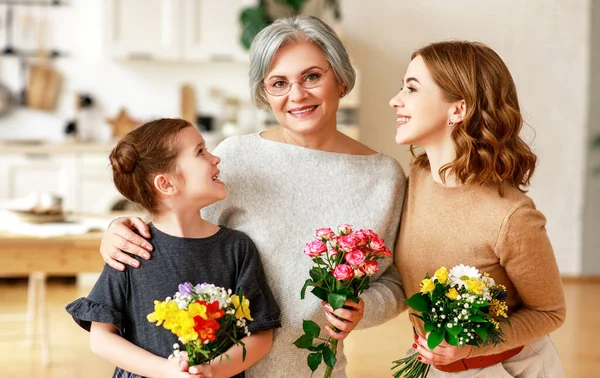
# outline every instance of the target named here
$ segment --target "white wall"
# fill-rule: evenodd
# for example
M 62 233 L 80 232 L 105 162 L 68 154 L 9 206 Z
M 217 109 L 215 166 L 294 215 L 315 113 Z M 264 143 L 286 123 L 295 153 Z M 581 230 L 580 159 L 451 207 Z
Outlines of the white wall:
M 539 164 L 529 193 L 548 220 L 547 228 L 562 274 L 579 274 L 582 270 L 582 226 L 584 163 L 584 151 L 587 123 L 590 40 L 590 0 L 509 0 L 492 2 L 476 0 L 436 1 L 358 0 L 344 0 L 342 4 L 344 40 L 363 73 L 360 116 L 361 132 L 366 143 L 400 160 L 407 169 L 409 158 L 406 147 L 397 146 L 393 139 L 395 131 L 395 114 L 388 106 L 389 99 L 398 91 L 412 51 L 425 44 L 439 40 L 458 39 L 477 40 L 488 44 L 501 55 L 510 69 L 516 82 L 525 118 L 537 134 L 531 145 L 539 157 Z M 531 142 L 533 133 L 526 129 L 526 140 Z

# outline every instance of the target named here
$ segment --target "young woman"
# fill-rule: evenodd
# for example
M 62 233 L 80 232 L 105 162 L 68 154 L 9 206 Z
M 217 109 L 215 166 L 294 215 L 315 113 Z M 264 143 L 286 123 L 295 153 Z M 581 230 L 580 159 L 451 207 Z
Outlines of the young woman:
M 334 311 L 315 297 L 300 298 L 300 292 L 313 262 L 301 253 L 305 243 L 314 239 L 315 229 L 347 223 L 362 228 L 370 228 L 383 238 L 389 248 L 393 250 L 399 226 L 405 187 L 405 176 L 400 166 L 394 159 L 374 151 L 338 131 L 336 127 L 336 115 L 340 98 L 352 90 L 356 76 L 346 51 L 332 29 L 317 18 L 302 16 L 295 18 L 278 20 L 261 31 L 254 40 L 250 52 L 250 88 L 256 105 L 269 107 L 281 126 L 264 132 L 226 139 L 215 151 L 223 159 L 221 176 L 229 191 L 228 198 L 206 209 L 205 219 L 246 232 L 256 244 L 264 265 L 268 281 L 282 310 L 282 328 L 276 330 L 271 352 L 247 371 L 248 377 L 275 378 L 310 376 L 305 353 L 292 344 L 302 333 L 302 319 L 311 319 L 324 327 L 330 336 L 342 340 L 360 324 L 362 328 L 377 325 L 396 316 L 403 307 L 403 291 L 399 277 L 390 259 L 382 262 L 379 271 L 372 277 L 370 289 L 363 293 L 359 304 L 347 300 L 345 307 Z M 107 231 L 102 243 L 101 252 L 106 262 L 117 269 L 124 267 L 117 260 L 133 265 L 138 262 L 121 251 L 149 257 L 149 244 L 130 230 L 134 228 L 147 238 L 147 227 L 139 218 L 116 219 Z M 340 342 L 333 377 L 345 377 L 346 362 Z M 323 363 L 313 376 L 323 376 Z M 328 325 L 334 325 L 340 332 L 336 333 Z
M 154 311 L 154 301 L 172 297 L 180 283 L 188 282 L 192 284 L 209 283 L 237 292 L 241 288 L 245 297 L 249 298 L 251 315 L 254 320 L 247 325 L 252 335 L 242 338 L 248 352 L 244 360 L 242 346 L 232 346 L 227 353 L 229 359 L 219 359 L 208 365 L 195 367 L 196 377 L 243 377 L 242 372 L 268 353 L 272 345 L 273 329 L 280 326 L 279 309 L 266 280 L 259 256 L 253 243 L 244 233 L 224 227 L 220 227 L 203 219 L 200 214 L 201 209 L 225 198 L 227 194 L 224 184 L 219 179 L 219 158 L 206 151 L 203 138 L 191 124 L 181 119 L 161 119 L 146 124 L 130 132 L 117 144 L 110 156 L 115 186 L 127 198 L 145 208 L 152 216 L 149 243 L 154 247 L 153 259 L 145 264 L 143 270 L 128 269 L 123 273 L 106 266 L 88 297 L 79 299 L 68 306 L 67 310 L 82 327 L 90 332 L 92 351 L 118 366 L 113 376 L 118 378 L 143 376 L 162 377 L 190 377 L 185 360 L 166 360 L 178 339 L 175 335 L 147 320 L 147 315 Z
M 401 230 L 396 248 L 395 263 L 403 279 L 407 297 L 419 292 L 419 284 L 427 272 L 432 275 L 439 266 L 451 267 L 462 264 L 476 267 L 507 287 L 510 325 L 502 325 L 506 343 L 484 348 L 454 347 L 444 342 L 432 351 L 428 349 L 422 323 L 411 316 L 417 335 L 413 346 L 420 354 L 421 362 L 434 365 L 429 376 L 442 377 L 563 377 L 560 361 L 548 335 L 563 323 L 565 316 L 565 304 L 561 280 L 552 248 L 546 233 L 544 217 L 524 193 L 535 168 L 536 156 L 519 136 L 523 124 L 515 84 L 505 64 L 493 50 L 483 44 L 467 42 L 441 42 L 426 46 L 416 51 L 404 77 L 402 89 L 389 103 L 397 112 L 396 143 L 422 147 L 412 163 L 407 197 L 403 213 Z

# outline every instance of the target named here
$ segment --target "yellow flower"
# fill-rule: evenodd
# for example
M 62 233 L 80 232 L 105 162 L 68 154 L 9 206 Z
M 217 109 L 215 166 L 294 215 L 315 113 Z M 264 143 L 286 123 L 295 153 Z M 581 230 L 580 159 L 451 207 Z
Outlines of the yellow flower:
M 435 284 L 431 279 L 427 278 L 422 281 L 420 287 L 421 287 L 420 292 L 425 294 L 431 292 L 435 289 Z
M 498 317 L 503 316 L 501 317 L 507 318 L 507 313 L 508 307 L 504 301 L 500 301 L 496 299 L 493 299 L 490 304 L 490 314 L 494 317 Z
M 465 285 L 470 292 L 477 294 L 482 294 L 485 287 L 484 283 L 478 279 L 474 277 L 472 277 L 465 281 Z
M 148 322 L 156 322 L 159 327 L 162 323 L 172 317 L 174 313 L 178 310 L 177 303 L 173 302 L 168 302 L 154 301 L 155 308 L 153 312 L 147 315 Z
M 236 308 L 236 312 L 235 315 L 237 319 L 240 319 L 245 318 L 252 321 L 253 320 L 251 316 L 249 306 L 250 304 L 248 299 L 242 296 L 242 300 L 240 304 L 240 298 L 239 296 L 235 294 L 231 296 L 231 301 L 235 308 Z
M 206 305 L 201 304 L 197 302 L 193 303 L 188 306 L 188 312 L 189 316 L 193 319 L 195 316 L 199 316 L 207 321 L 207 317 L 206 313 L 207 309 Z
M 457 290 L 455 288 L 451 288 L 445 295 L 452 300 L 456 300 L 457 296 L 459 295 Z
M 434 275 L 440 283 L 444 284 L 446 282 L 449 273 L 446 267 L 441 267 L 436 271 Z

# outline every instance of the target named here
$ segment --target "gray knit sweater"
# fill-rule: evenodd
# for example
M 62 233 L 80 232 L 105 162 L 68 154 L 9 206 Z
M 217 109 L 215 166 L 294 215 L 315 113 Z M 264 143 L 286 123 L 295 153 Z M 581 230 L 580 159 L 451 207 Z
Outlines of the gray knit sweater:
M 304 244 L 314 239 L 316 229 L 323 227 L 336 228 L 339 224 L 348 223 L 357 228 L 370 228 L 379 234 L 393 252 L 399 227 L 406 184 L 406 178 L 400 165 L 393 159 L 382 154 L 363 156 L 319 151 L 266 140 L 257 134 L 227 138 L 214 151 L 221 159 L 221 177 L 229 193 L 228 197 L 203 211 L 204 218 L 217 224 L 244 231 L 256 244 L 264 266 L 268 282 L 281 309 L 283 327 L 275 330 L 274 342 L 270 353 L 247 371 L 247 378 L 311 377 L 311 373 L 306 363 L 307 350 L 297 348 L 292 344 L 302 333 L 302 319 L 311 319 L 324 327 L 327 323 L 320 300 L 308 291 L 305 300 L 300 300 L 300 291 L 312 265 L 312 260 L 303 254 Z M 404 293 L 399 276 L 390 258 L 381 262 L 380 270 L 372 279 L 371 287 L 361 296 L 365 303 L 365 315 L 358 328 L 376 326 L 396 316 L 403 308 Z M 337 355 L 338 359 L 333 377 L 345 377 L 346 360 L 343 355 L 343 343 L 339 343 Z M 323 362 L 313 377 L 323 376 L 324 368 Z M 324 330 L 320 336 L 327 337 Z

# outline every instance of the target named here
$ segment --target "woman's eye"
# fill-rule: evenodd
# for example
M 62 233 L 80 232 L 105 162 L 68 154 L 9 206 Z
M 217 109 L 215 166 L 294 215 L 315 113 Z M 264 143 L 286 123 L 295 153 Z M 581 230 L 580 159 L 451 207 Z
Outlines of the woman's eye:
M 285 81 L 276 81 L 272 83 L 271 82 L 271 86 L 275 88 L 282 88 L 286 86 L 287 84 L 287 82 Z
M 203 155 L 204 153 L 204 149 L 199 149 L 197 155 Z
M 315 72 L 307 74 L 304 78 L 304 81 L 307 82 L 311 82 L 318 81 L 321 77 L 322 75 L 318 73 L 313 73 Z
M 416 89 L 412 87 L 407 87 L 408 92 L 411 93 L 416 92 Z

